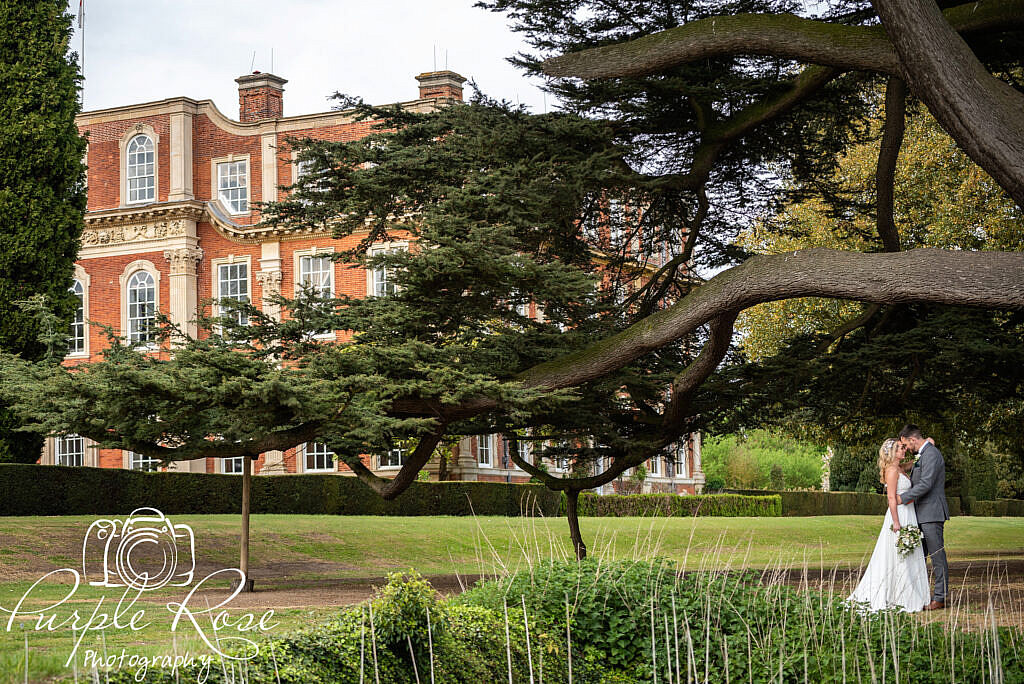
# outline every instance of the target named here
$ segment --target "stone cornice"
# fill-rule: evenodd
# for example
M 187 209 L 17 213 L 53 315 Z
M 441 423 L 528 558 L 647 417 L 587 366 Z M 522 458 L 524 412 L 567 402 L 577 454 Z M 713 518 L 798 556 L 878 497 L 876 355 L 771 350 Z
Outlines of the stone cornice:
M 218 201 L 211 201 L 206 203 L 206 218 L 217 231 L 233 241 L 245 243 L 257 243 L 271 238 L 278 239 L 289 236 L 304 236 L 315 235 L 332 236 L 332 229 L 303 229 L 257 224 L 239 224 L 232 220 L 228 213 L 223 210 Z
M 182 202 L 169 202 L 155 203 L 134 207 L 123 207 L 112 209 L 87 212 L 84 218 L 85 227 L 86 231 L 105 228 L 110 228 L 156 221 L 183 220 L 201 221 L 205 211 L 204 202 L 190 200 Z

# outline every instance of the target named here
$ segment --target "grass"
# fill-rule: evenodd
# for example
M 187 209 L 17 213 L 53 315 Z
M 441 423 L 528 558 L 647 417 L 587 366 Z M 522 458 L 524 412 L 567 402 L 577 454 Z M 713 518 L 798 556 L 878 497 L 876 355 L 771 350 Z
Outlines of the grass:
M 288 564 L 286 575 L 292 579 L 382 577 L 388 570 L 414 567 L 423 574 L 484 573 L 497 565 L 513 563 L 524 556 L 561 557 L 569 554 L 567 528 L 564 519 L 481 517 L 410 517 L 253 515 L 252 520 L 252 575 L 259 578 L 279 564 Z M 814 567 L 857 566 L 871 553 L 881 523 L 873 516 L 831 516 L 808 518 L 583 518 L 580 524 L 591 551 L 613 558 L 665 556 L 694 567 L 708 563 L 705 554 L 716 549 L 722 565 L 743 560 L 748 567 L 765 567 L 781 560 Z M 24 579 L 38 577 L 37 568 L 50 569 L 77 562 L 83 535 L 94 518 L 87 516 L 0 518 L 0 587 L 4 579 L 30 572 Z M 990 560 L 996 558 L 1024 558 L 1024 519 L 959 517 L 947 522 L 945 536 L 951 557 L 957 560 Z M 172 523 L 188 523 L 195 531 L 197 559 L 213 568 L 237 566 L 239 521 L 236 515 L 172 516 Z M 298 564 L 317 562 L 307 570 L 296 569 Z M 44 563 L 39 561 L 40 552 L 47 554 Z M 38 540 L 48 540 L 42 549 Z
M 381 577 L 390 570 L 414 567 L 425 575 L 476 574 L 499 575 L 514 572 L 542 558 L 567 558 L 571 552 L 563 519 L 461 518 L 457 517 L 401 518 L 258 515 L 252 519 L 252 574 L 259 581 L 272 578 L 276 589 L 320 579 Z M 862 565 L 873 548 L 880 522 L 874 517 L 838 516 L 811 518 L 588 518 L 581 521 L 592 555 L 610 559 L 646 559 L 657 556 L 667 557 L 690 569 L 770 568 L 782 565 L 824 569 Z M 83 535 L 94 517 L 0 518 L 0 607 L 11 609 L 37 578 L 58 567 L 77 567 Z M 142 656 L 209 652 L 192 627 L 170 633 L 171 614 L 161 602 L 182 599 L 186 590 L 164 588 L 143 605 L 148 626 L 139 631 L 113 630 L 87 635 L 79 649 L 119 654 L 122 648 Z M 26 632 L 29 640 L 30 682 L 61 673 L 73 640 L 67 627 L 53 632 L 31 630 L 34 620 L 19 620 L 5 633 L 7 615 L 0 612 L 0 682 L 22 681 Z M 1024 519 L 962 517 L 946 524 L 946 539 L 952 561 L 1024 558 Z M 220 568 L 237 566 L 238 515 L 172 516 L 172 523 L 188 523 L 195 531 L 198 578 Z M 76 609 L 85 619 L 103 599 L 101 610 L 111 610 L 122 591 L 81 585 L 73 598 L 54 610 L 63 619 Z M 336 613 L 332 607 L 311 606 L 275 611 L 276 635 Z M 70 586 L 50 582 L 35 589 L 27 607 L 51 606 L 66 595 Z M 266 609 L 248 608 L 228 612 L 261 614 Z

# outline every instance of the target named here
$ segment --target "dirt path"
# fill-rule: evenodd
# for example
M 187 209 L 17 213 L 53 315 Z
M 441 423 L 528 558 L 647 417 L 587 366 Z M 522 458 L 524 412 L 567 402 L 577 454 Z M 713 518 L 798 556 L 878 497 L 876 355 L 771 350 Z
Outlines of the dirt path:
M 920 615 L 926 621 L 944 621 L 964 628 L 978 628 L 990 625 L 993 618 L 997 624 L 1024 627 L 1024 559 L 1011 560 L 950 562 L 951 596 L 947 610 Z M 338 579 L 282 580 L 256 579 L 256 592 L 238 595 L 231 603 L 232 608 L 261 610 L 318 607 L 341 607 L 353 605 L 372 597 L 386 582 L 386 577 L 381 576 Z M 822 570 L 784 570 L 778 573 L 766 571 L 758 579 L 763 584 L 780 582 L 798 589 L 821 590 L 837 596 L 845 596 L 851 593 L 859 578 L 859 570 L 820 571 Z M 426 577 L 441 595 L 459 594 L 480 579 L 479 575 L 435 575 Z M 225 598 L 225 589 L 197 592 L 197 600 Z

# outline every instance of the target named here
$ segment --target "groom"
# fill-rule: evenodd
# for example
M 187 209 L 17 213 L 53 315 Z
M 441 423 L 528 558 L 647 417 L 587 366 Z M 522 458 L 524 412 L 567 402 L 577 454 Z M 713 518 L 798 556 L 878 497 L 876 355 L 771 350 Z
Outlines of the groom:
M 932 575 L 934 586 L 932 600 L 923 610 L 936 610 L 945 608 L 948 592 L 948 567 L 944 547 L 943 530 L 945 521 L 949 519 L 948 506 L 945 495 L 945 466 L 942 454 L 932 441 L 926 440 L 917 425 L 907 424 L 899 434 L 900 440 L 911 453 L 918 454 L 919 458 L 911 473 L 912 486 L 896 499 L 901 504 L 915 502 L 915 510 L 919 526 L 922 532 L 924 552 L 932 560 Z

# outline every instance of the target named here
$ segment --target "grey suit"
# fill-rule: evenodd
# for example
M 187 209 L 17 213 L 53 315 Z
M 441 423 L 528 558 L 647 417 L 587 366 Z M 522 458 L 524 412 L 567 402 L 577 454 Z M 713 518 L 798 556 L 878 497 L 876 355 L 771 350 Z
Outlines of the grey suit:
M 944 522 L 949 519 L 949 510 L 945 495 L 945 463 L 940 450 L 931 443 L 925 443 L 919 453 L 919 458 L 910 475 L 912 486 L 901 495 L 901 501 L 905 503 L 914 502 L 918 523 L 923 535 L 924 552 L 932 560 L 932 577 L 934 585 L 932 600 L 945 603 L 948 595 L 948 566 L 944 546 Z

